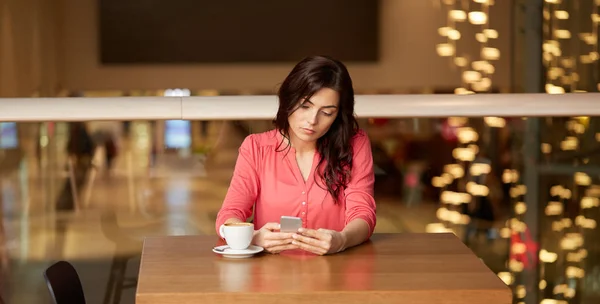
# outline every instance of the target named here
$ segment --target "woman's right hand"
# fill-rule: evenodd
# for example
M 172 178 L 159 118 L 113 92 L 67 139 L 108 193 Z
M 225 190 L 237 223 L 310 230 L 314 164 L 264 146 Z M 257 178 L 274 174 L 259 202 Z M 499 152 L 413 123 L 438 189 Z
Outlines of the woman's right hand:
M 293 239 L 292 237 L 293 233 L 284 233 L 279 231 L 280 227 L 280 224 L 272 222 L 269 223 L 266 223 L 263 227 L 255 231 L 253 239 L 253 244 L 264 248 L 267 252 L 272 253 L 278 253 L 285 250 L 296 249 L 299 247 L 292 244 Z

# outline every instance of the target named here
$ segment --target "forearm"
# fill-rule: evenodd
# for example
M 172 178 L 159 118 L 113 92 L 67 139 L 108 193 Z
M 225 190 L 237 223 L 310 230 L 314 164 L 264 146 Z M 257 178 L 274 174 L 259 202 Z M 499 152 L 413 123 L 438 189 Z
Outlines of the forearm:
M 252 135 L 249 135 L 241 145 L 232 178 L 221 208 L 218 213 L 215 223 L 215 229 L 219 233 L 220 226 L 227 223 L 240 222 L 245 222 L 252 214 L 252 208 L 256 200 L 259 189 L 259 177 L 256 171 L 256 159 L 254 143 Z
M 364 242 L 369 238 L 370 232 L 370 228 L 367 222 L 362 219 L 358 218 L 349 222 L 346 226 L 341 232 L 343 239 L 343 250 L 356 246 Z

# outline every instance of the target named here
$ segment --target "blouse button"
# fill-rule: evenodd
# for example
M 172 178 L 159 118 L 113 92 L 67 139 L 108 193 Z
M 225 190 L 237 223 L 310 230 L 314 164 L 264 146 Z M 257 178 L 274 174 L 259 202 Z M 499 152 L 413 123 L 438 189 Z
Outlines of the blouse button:
M 306 205 L 306 202 L 302 202 L 302 205 Z
M 305 215 L 305 212 L 302 212 L 302 215 Z

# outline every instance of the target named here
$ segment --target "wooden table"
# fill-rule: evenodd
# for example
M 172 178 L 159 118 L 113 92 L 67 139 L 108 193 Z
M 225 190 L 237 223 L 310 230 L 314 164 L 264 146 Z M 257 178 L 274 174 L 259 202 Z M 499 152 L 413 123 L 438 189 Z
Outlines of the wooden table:
M 143 304 L 174 303 L 178 304 L 195 303 L 325 303 L 329 304 L 376 303 L 447 303 L 508 304 L 512 302 L 511 290 L 491 271 L 453 234 L 405 234 L 375 234 L 369 242 L 336 255 L 316 256 L 297 251 L 274 255 L 262 253 L 248 259 L 227 259 L 210 251 L 215 246 L 223 243 L 214 236 L 171 236 L 146 238 L 144 243 L 135 303 Z

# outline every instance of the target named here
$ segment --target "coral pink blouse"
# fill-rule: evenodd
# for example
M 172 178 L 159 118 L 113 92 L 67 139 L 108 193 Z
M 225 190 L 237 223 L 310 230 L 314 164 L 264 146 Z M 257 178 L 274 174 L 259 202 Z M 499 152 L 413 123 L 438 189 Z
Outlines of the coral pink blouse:
M 256 231 L 269 222 L 279 223 L 281 215 L 300 217 L 305 228 L 316 229 L 321 228 L 342 231 L 347 224 L 355 219 L 363 219 L 370 228 L 369 236 L 372 235 L 376 222 L 376 206 L 374 198 L 374 175 L 372 153 L 369 139 L 365 132 L 361 130 L 354 136 L 351 143 L 353 148 L 353 164 L 351 179 L 343 193 L 343 198 L 337 205 L 327 190 L 320 187 L 325 183 L 316 184 L 314 179 L 315 169 L 320 158 L 319 152 L 315 153 L 309 178 L 305 182 L 296 161 L 294 148 L 279 144 L 284 137 L 276 130 L 247 136 L 241 145 L 230 186 L 216 220 L 217 235 L 221 225 L 229 218 L 236 218 L 244 221 L 251 216 L 254 206 L 254 223 Z

